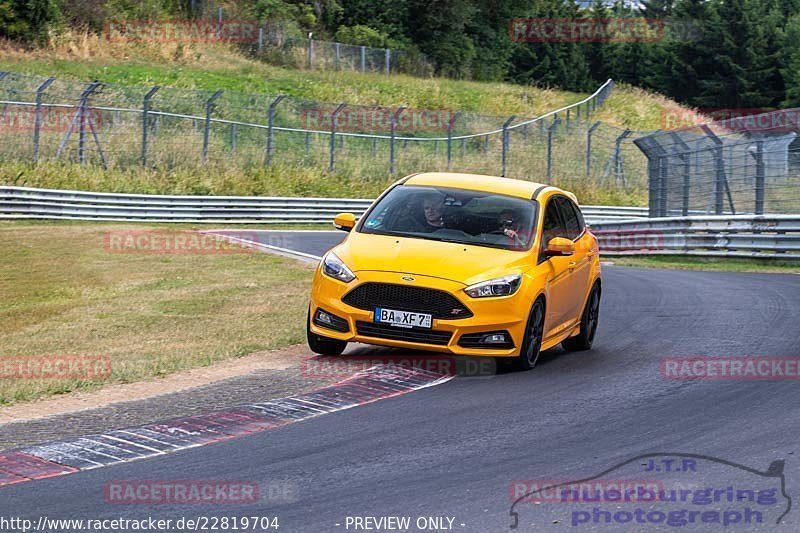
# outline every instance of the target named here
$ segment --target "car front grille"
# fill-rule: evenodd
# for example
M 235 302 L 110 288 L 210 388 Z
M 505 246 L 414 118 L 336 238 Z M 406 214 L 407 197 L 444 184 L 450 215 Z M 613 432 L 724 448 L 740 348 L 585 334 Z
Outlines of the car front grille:
M 438 319 L 458 319 L 472 317 L 472 312 L 456 298 L 448 293 L 440 290 L 403 285 L 372 282 L 367 282 L 355 288 L 343 297 L 343 302 L 353 307 L 372 311 L 378 307 L 388 308 L 397 310 L 427 313 Z
M 435 345 L 447 345 L 452 337 L 452 333 L 447 331 L 427 330 L 393 327 L 385 324 L 378 324 L 366 322 L 357 322 L 356 327 L 358 335 L 369 337 Z

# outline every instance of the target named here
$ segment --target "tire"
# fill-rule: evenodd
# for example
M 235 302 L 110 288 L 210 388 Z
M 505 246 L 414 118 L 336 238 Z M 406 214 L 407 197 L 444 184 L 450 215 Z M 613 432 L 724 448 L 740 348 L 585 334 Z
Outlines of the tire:
M 534 303 L 530 312 L 521 349 L 519 355 L 511 361 L 514 368 L 525 371 L 532 369 L 536 364 L 539 358 L 544 330 L 545 314 L 545 307 L 544 300 L 540 297 Z
M 595 283 L 587 299 L 581 318 L 579 334 L 562 341 L 562 347 L 568 351 L 583 351 L 591 349 L 596 332 L 599 319 L 599 309 L 601 293 L 601 289 L 599 283 Z
M 342 354 L 348 344 L 347 342 L 318 335 L 312 332 L 310 326 L 310 309 L 307 316 L 307 342 L 310 349 L 316 354 L 330 356 L 338 356 Z

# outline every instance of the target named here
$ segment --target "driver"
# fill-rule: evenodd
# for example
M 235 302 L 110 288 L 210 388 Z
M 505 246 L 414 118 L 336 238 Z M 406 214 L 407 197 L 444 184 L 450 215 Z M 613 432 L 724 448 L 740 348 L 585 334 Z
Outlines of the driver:
M 445 196 L 437 192 L 425 197 L 422 203 L 422 208 L 424 216 L 424 223 L 425 229 L 422 231 L 432 232 L 444 227 L 444 210 Z

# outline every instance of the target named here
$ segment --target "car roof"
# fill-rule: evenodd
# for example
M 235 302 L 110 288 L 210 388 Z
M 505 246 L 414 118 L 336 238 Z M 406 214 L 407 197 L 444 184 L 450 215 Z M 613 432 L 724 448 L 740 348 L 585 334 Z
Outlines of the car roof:
M 527 199 L 531 199 L 537 190 L 548 186 L 539 183 L 493 176 L 475 174 L 440 172 L 426 172 L 413 175 L 404 181 L 404 185 L 434 186 L 466 189 L 508 195 Z

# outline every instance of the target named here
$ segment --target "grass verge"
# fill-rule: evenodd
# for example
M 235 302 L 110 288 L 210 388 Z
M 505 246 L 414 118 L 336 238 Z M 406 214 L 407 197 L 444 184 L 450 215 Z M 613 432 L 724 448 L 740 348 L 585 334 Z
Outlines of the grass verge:
M 244 253 L 235 247 L 222 248 L 219 253 L 187 254 L 111 253 L 104 244 L 107 232 L 132 229 L 130 225 L 71 225 L 15 222 L 0 224 L 0 268 L 4 273 L 0 286 L 0 363 L 11 358 L 53 357 L 67 354 L 91 357 L 107 357 L 111 364 L 110 376 L 48 379 L 16 378 L 8 367 L 0 376 L 0 406 L 51 395 L 98 388 L 106 383 L 125 383 L 150 378 L 259 351 L 294 344 L 303 340 L 308 288 L 312 270 L 282 257 L 260 253 Z

